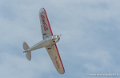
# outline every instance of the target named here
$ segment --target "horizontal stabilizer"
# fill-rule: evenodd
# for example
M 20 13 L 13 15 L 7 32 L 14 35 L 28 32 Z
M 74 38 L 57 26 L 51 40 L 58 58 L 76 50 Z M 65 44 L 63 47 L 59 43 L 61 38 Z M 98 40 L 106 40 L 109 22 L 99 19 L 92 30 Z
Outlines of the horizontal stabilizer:
M 31 51 L 28 50 L 29 48 L 28 44 L 25 42 L 23 44 L 23 48 L 25 51 L 24 52 L 26 53 L 26 57 L 30 62 L 31 58 Z

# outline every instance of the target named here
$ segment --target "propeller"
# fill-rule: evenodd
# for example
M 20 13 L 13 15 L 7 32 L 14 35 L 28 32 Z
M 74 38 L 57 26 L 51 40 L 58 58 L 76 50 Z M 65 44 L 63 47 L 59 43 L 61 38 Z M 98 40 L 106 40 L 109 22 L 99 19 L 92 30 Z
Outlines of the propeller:
M 61 37 L 62 35 L 63 34 L 58 35 Z

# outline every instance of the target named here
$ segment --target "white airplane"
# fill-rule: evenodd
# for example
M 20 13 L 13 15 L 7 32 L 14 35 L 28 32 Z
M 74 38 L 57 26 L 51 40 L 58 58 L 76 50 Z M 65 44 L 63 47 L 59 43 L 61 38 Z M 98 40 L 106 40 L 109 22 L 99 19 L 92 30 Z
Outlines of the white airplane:
M 26 53 L 26 57 L 30 62 L 31 58 L 31 51 L 42 48 L 46 48 L 47 51 L 55 67 L 60 74 L 64 74 L 65 72 L 64 68 L 60 55 L 56 44 L 60 39 L 60 35 L 53 35 L 53 33 L 48 19 L 46 10 L 45 10 L 43 7 L 40 11 L 39 15 L 41 26 L 43 38 L 44 39 L 30 48 L 26 42 L 23 43 L 23 47 L 25 51 L 23 52 Z

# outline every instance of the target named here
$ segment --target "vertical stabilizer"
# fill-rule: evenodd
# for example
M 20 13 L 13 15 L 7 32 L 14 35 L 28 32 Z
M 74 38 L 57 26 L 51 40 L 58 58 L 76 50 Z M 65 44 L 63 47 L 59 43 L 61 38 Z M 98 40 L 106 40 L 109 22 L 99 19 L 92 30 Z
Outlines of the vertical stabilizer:
M 23 48 L 25 51 L 24 52 L 26 53 L 26 57 L 30 62 L 31 58 L 31 51 L 28 50 L 29 48 L 28 44 L 25 42 L 23 44 Z

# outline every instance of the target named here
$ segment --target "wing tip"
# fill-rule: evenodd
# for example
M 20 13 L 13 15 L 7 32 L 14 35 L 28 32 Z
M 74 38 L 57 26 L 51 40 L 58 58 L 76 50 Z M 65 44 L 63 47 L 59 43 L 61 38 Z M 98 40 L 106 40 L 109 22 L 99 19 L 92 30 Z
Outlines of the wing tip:
M 65 70 L 61 71 L 63 72 L 58 72 L 61 74 L 65 74 Z
M 39 13 L 46 12 L 45 8 L 41 8 L 39 11 Z
M 41 8 L 39 11 L 39 18 L 42 14 L 46 13 L 46 12 L 45 8 Z

